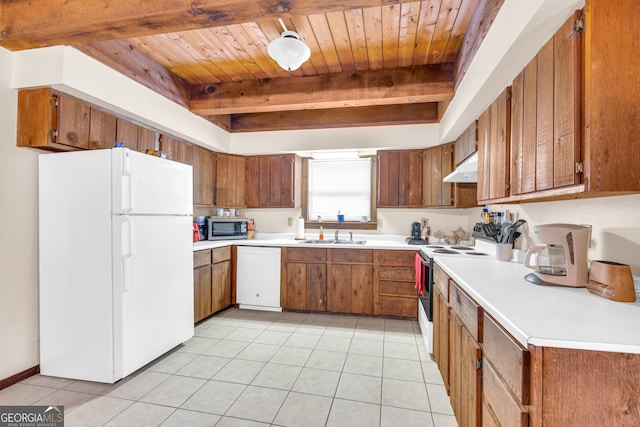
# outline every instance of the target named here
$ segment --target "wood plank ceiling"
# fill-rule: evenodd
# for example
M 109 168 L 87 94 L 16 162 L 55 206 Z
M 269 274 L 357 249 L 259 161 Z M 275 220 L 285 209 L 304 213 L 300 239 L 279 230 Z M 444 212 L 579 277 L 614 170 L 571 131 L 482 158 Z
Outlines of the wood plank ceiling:
M 230 131 L 248 131 L 435 122 L 453 95 L 455 86 L 503 0 L 433 0 L 415 1 L 369 0 L 323 1 L 301 0 L 285 2 L 239 0 L 188 2 L 172 0 L 155 0 L 151 6 L 127 0 L 102 1 L 102 9 L 93 2 L 72 2 L 54 1 L 38 6 L 40 15 L 27 2 L 0 0 L 0 45 L 15 50 L 57 44 L 71 44 L 102 62 L 135 79 Z M 311 59 L 291 73 L 282 69 L 266 53 L 269 42 L 280 37 L 282 30 L 277 18 L 282 18 L 287 28 L 296 31 L 311 50 Z M 42 29 L 44 17 L 59 24 L 57 29 Z M 83 9 L 77 3 L 86 3 Z

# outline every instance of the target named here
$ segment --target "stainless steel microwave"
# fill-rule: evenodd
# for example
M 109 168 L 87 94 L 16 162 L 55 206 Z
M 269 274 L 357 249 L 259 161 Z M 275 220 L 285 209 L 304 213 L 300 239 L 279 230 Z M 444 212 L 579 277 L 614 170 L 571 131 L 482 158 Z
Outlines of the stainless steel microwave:
M 247 239 L 247 219 L 223 218 L 207 218 L 206 224 L 207 228 L 206 232 L 207 240 L 243 239 Z

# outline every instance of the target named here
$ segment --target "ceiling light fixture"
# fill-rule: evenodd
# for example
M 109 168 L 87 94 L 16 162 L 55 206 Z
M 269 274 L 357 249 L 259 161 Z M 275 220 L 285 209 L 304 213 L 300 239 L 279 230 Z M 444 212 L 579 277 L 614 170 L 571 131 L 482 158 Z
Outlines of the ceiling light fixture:
M 301 41 L 298 33 L 287 29 L 282 19 L 278 19 L 284 31 L 281 33 L 281 37 L 269 43 L 268 50 L 270 57 L 276 61 L 280 67 L 290 72 L 296 70 L 305 62 L 310 58 L 311 53 L 310 49 L 305 43 Z

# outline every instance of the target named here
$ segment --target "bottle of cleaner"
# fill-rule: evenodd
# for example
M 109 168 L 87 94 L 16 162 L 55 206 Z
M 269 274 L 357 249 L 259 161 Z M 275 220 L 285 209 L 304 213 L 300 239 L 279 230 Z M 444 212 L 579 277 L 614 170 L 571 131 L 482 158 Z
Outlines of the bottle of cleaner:
M 323 228 L 321 225 L 320 227 L 319 240 L 324 240 L 323 232 Z

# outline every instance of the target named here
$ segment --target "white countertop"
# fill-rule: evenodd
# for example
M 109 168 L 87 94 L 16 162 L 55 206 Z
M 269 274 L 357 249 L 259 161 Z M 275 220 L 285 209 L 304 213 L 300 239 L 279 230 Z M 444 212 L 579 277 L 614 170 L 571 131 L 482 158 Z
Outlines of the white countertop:
M 528 345 L 633 353 L 640 354 L 640 299 L 633 303 L 615 302 L 592 294 L 585 288 L 575 288 L 540 286 L 525 281 L 523 277 L 533 271 L 522 264 L 485 258 L 436 257 L 435 260 L 449 276 L 508 331 L 524 348 Z
M 333 244 L 305 243 L 301 240 L 295 240 L 295 234 L 289 233 L 258 233 L 255 239 L 222 240 L 214 241 L 205 241 L 195 242 L 193 247 L 194 251 L 209 249 L 233 245 L 248 246 L 271 246 L 275 247 L 290 246 L 319 247 L 317 248 L 348 248 L 402 250 L 412 250 L 416 251 L 420 250 L 420 245 L 408 245 L 405 240 L 406 236 L 384 235 L 373 235 L 361 234 L 352 236 L 354 240 L 366 240 L 366 244 Z M 349 235 L 343 232 L 339 236 L 341 240 L 348 239 Z M 334 239 L 334 234 L 330 233 L 324 237 L 328 240 Z M 317 233 L 306 237 L 309 239 L 317 239 Z

